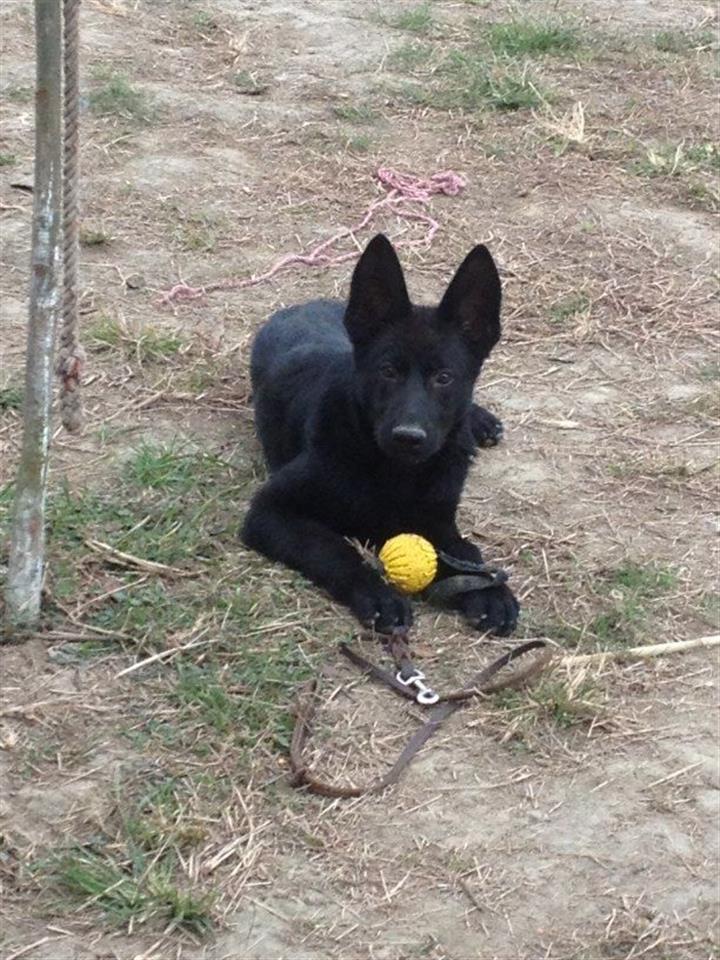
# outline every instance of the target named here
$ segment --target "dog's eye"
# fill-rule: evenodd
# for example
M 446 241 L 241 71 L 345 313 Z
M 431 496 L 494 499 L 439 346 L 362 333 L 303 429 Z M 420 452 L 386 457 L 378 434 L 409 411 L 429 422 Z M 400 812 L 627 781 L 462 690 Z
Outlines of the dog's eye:
M 433 383 L 437 386 L 447 386 L 453 382 L 454 377 L 451 371 L 446 370 L 442 370 L 433 375 Z
M 391 363 L 384 363 L 380 368 L 380 374 L 382 378 L 391 381 L 396 381 L 401 378 L 401 374 L 397 367 L 396 367 Z

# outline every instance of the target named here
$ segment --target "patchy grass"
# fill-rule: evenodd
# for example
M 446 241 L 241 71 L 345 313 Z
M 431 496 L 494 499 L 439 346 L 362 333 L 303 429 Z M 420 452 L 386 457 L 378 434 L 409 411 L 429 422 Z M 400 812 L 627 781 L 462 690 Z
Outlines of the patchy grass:
M 108 921 L 119 926 L 144 924 L 151 920 L 161 921 L 170 930 L 181 928 L 200 935 L 206 933 L 212 925 L 212 899 L 207 895 L 199 896 L 190 891 L 181 889 L 172 879 L 170 869 L 161 862 L 148 862 L 136 849 L 126 862 L 119 862 L 111 856 L 80 848 L 69 851 L 58 857 L 51 866 L 48 879 L 52 887 L 76 909 L 85 909 L 92 907 L 102 911 Z
M 197 10 L 192 13 L 191 20 L 192 26 L 201 33 L 209 33 L 219 29 L 219 25 L 215 17 L 211 12 L 204 10 Z
M 513 111 L 538 107 L 548 99 L 526 69 L 518 70 L 510 64 L 499 61 L 487 61 L 482 55 L 455 50 L 447 57 L 442 70 L 445 77 L 445 85 L 441 97 L 447 106 L 475 110 L 485 107 L 500 111 Z
M 509 112 L 537 107 L 549 100 L 549 93 L 543 91 L 527 69 L 520 69 L 510 62 L 468 50 L 454 49 L 435 64 L 430 81 L 419 84 L 405 84 L 399 91 L 405 99 L 418 104 L 442 110 L 462 110 L 473 112 L 485 109 Z M 414 43 L 396 50 L 390 62 L 395 69 L 413 74 L 420 70 L 426 72 L 431 56 L 426 47 Z
M 153 447 L 143 444 L 124 464 L 119 487 L 104 494 L 87 491 L 73 493 L 65 486 L 50 499 L 49 521 L 51 532 L 56 541 L 70 545 L 89 539 L 105 539 L 117 548 L 153 561 L 170 565 L 216 555 L 218 548 L 212 534 L 229 529 L 223 501 L 226 496 L 242 499 L 247 477 L 231 464 L 203 452 L 193 452 L 175 445 Z
M 5 152 L 0 152 L 0 167 L 7 166 L 11 166 L 17 164 L 17 155 Z
M 425 34 L 431 31 L 435 23 L 432 13 L 430 3 L 422 3 L 415 7 L 405 10 L 385 19 L 386 24 L 399 30 L 420 34 Z
M 101 313 L 88 327 L 84 335 L 87 347 L 98 352 L 116 351 L 126 359 L 137 362 L 140 366 L 150 363 L 159 363 L 166 362 L 180 353 L 186 343 L 177 334 L 166 329 L 144 325 L 133 325 Z
M 495 695 L 493 699 L 499 710 L 504 725 L 503 740 L 515 736 L 522 740 L 532 729 L 550 724 L 563 729 L 592 723 L 602 711 L 598 687 L 580 673 L 571 678 L 551 676 L 544 677 L 526 691 L 506 690 Z
M 720 593 L 709 592 L 703 596 L 700 606 L 700 614 L 711 627 L 716 631 L 720 631 Z
M 720 145 L 717 143 L 707 143 L 685 147 L 685 154 L 686 162 L 696 168 L 703 168 L 715 172 L 720 172 Z
M 178 723 L 224 730 L 232 720 L 235 742 L 242 746 L 265 735 L 271 744 L 285 744 L 290 724 L 286 709 L 294 684 L 306 676 L 312 661 L 299 647 L 297 635 L 287 627 L 267 636 L 260 627 L 276 618 L 279 606 L 298 603 L 306 589 L 295 576 L 282 586 L 250 575 L 251 561 L 238 569 L 237 515 L 226 507 L 246 500 L 250 474 L 216 456 L 176 444 L 155 446 L 143 443 L 123 464 L 117 483 L 103 492 L 59 490 L 48 501 L 49 562 L 48 617 L 53 617 L 59 603 L 84 603 L 83 622 L 131 645 L 140 655 L 197 641 L 210 659 L 197 668 L 180 663 L 172 703 L 179 708 Z M 87 543 L 96 539 L 138 560 L 127 564 L 88 549 Z M 190 577 L 147 575 L 142 565 L 145 560 L 189 571 Z M 208 749 L 201 737 L 200 748 Z
M 288 694 L 312 674 L 313 662 L 294 641 L 279 638 L 269 645 L 245 646 L 238 657 L 223 657 L 223 662 L 214 661 L 201 665 L 178 663 L 177 680 L 167 699 L 178 709 L 173 722 L 180 729 L 196 731 L 190 738 L 204 755 L 215 734 L 219 742 L 243 748 L 253 748 L 264 742 L 272 749 L 285 751 L 289 745 L 294 720 L 288 709 Z
M 430 45 L 418 42 L 410 42 L 402 45 L 394 50 L 390 55 L 388 59 L 388 66 L 401 72 L 407 72 L 411 73 L 422 67 L 427 65 L 432 55 L 433 49 Z
M 186 492 L 196 486 L 199 476 L 207 476 L 208 470 L 218 466 L 222 467 L 222 461 L 204 453 L 189 451 L 174 441 L 166 446 L 148 443 L 142 443 L 125 465 L 125 475 L 129 481 L 145 488 L 167 491 Z
M 364 134 L 361 134 L 350 137 L 347 142 L 347 148 L 350 152 L 359 153 L 366 153 L 371 149 L 372 141 L 368 135 Z
M 237 92 L 249 96 L 260 96 L 268 90 L 268 85 L 260 81 L 255 74 L 245 70 L 233 74 L 232 78 L 232 82 Z
M 582 293 L 577 293 L 569 296 L 561 300 L 552 306 L 549 311 L 550 317 L 555 323 L 562 323 L 579 315 L 586 312 L 590 306 L 590 301 L 586 294 Z
M 15 103 L 29 103 L 33 101 L 35 92 L 33 86 L 17 85 L 10 85 L 4 88 L 3 93 L 4 97 L 9 101 Z
M 90 225 L 84 225 L 80 227 L 79 235 L 80 245 L 87 247 L 105 246 L 109 244 L 113 238 L 103 229 L 98 227 L 94 227 Z
M 92 74 L 93 87 L 89 95 L 89 103 L 92 110 L 101 117 L 115 117 L 140 123 L 148 123 L 155 115 L 155 108 L 147 94 L 134 87 L 125 75 L 117 71 L 103 67 L 95 70 Z
M 345 122 L 356 125 L 361 125 L 374 123 L 378 118 L 378 113 L 367 104 L 355 105 L 338 105 L 333 107 L 333 113 L 335 117 Z
M 682 141 L 676 144 L 661 144 L 654 146 L 644 146 L 641 155 L 629 164 L 630 171 L 640 176 L 651 179 L 657 178 L 676 179 L 681 183 L 689 205 L 715 211 L 720 207 L 720 187 L 718 183 L 718 173 L 720 169 L 720 146 L 713 142 L 689 144 Z
M 710 30 L 696 31 L 689 31 L 678 29 L 671 29 L 655 33 L 653 37 L 653 44 L 656 49 L 664 53 L 683 55 L 701 50 L 711 49 L 717 41 L 716 36 Z
M 0 414 L 12 410 L 21 410 L 24 396 L 24 388 L 16 385 L 7 385 L 4 387 L 0 388 Z
M 656 596 L 661 593 L 674 588 L 677 584 L 677 574 L 668 568 L 657 566 L 653 564 L 645 565 L 629 562 L 613 570 L 609 579 L 610 584 L 643 599 Z
M 122 831 L 132 843 L 149 853 L 162 848 L 171 842 L 176 849 L 182 852 L 189 851 L 205 841 L 208 835 L 208 827 L 195 816 L 195 803 L 198 791 L 195 783 L 178 777 L 169 776 L 156 783 L 152 783 L 131 806 L 130 812 L 122 819 Z M 204 780 L 211 780 L 216 803 L 222 803 L 228 794 L 227 784 L 205 774 Z
M 671 569 L 653 564 L 644 565 L 628 562 L 609 572 L 604 577 L 605 610 L 597 614 L 589 624 L 589 630 L 597 639 L 602 647 L 612 647 L 630 645 L 641 639 L 642 628 L 650 616 L 649 604 L 677 586 L 677 574 Z
M 528 20 L 514 20 L 509 22 L 481 25 L 483 36 L 489 46 L 496 54 L 512 57 L 522 57 L 552 54 L 557 55 L 574 52 L 580 45 L 580 36 L 575 28 L 559 23 Z
M 720 380 L 720 362 L 716 363 L 707 363 L 702 365 L 698 370 L 698 376 L 701 380 L 713 382 Z
M 211 253 L 216 249 L 220 233 L 215 223 L 211 219 L 198 216 L 188 218 L 176 227 L 173 233 L 173 238 L 176 244 L 182 251 L 187 252 L 197 251 Z
M 643 156 L 634 162 L 632 169 L 638 174 L 650 177 L 659 176 L 683 176 L 698 170 L 713 172 L 720 172 L 720 146 L 715 143 L 705 143 L 686 146 L 684 142 L 675 145 L 667 144 L 645 148 Z

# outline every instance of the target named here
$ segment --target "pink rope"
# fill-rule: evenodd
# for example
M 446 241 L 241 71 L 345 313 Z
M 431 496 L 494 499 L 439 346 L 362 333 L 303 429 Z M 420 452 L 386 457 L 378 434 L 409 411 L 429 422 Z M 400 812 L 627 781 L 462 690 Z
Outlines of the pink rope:
M 440 225 L 425 209 L 434 195 L 441 194 L 455 197 L 465 188 L 466 180 L 452 171 L 437 172 L 427 179 L 381 167 L 376 174 L 378 181 L 386 191 L 385 195 L 371 203 L 361 220 L 353 226 L 343 228 L 306 253 L 286 254 L 265 272 L 241 279 L 232 278 L 198 287 L 193 287 L 182 281 L 163 293 L 160 300 L 161 304 L 195 300 L 215 291 L 244 289 L 263 283 L 288 267 L 296 264 L 321 267 L 334 266 L 356 258 L 358 254 L 357 250 L 333 254 L 329 252 L 340 240 L 353 236 L 367 227 L 381 209 L 390 208 L 402 219 L 419 221 L 427 226 L 423 239 L 411 241 L 400 241 L 396 246 L 430 246 Z

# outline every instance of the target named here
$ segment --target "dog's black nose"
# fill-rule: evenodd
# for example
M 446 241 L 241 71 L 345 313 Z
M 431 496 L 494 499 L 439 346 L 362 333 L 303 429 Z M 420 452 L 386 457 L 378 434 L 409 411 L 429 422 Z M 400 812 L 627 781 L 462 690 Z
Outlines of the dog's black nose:
M 426 431 L 420 427 L 415 425 L 405 425 L 396 427 L 392 431 L 392 439 L 394 443 L 408 449 L 414 449 L 420 447 L 427 439 Z

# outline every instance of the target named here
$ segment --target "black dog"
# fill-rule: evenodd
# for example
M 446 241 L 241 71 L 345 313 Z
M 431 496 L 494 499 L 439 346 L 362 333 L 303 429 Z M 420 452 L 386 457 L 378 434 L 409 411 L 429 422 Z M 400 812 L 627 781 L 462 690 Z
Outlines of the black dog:
M 381 546 L 387 538 L 402 532 L 419 533 L 444 552 L 459 559 L 480 561 L 480 550 L 459 535 L 454 518 L 467 472 L 478 445 L 498 442 L 503 427 L 495 417 L 472 402 L 472 389 L 483 363 L 500 337 L 501 282 L 487 247 L 476 246 L 462 263 L 437 309 L 412 306 L 394 247 L 382 234 L 370 241 L 354 271 L 348 304 L 319 300 L 275 313 L 256 338 L 251 363 L 256 425 L 271 475 L 252 502 L 242 533 L 246 545 L 299 571 L 349 607 L 361 621 L 383 633 L 411 623 L 410 603 L 365 562 L 347 538 Z M 515 628 L 520 606 L 505 584 L 460 595 L 456 603 L 472 624 L 505 636 Z

